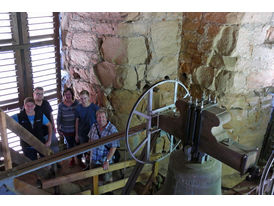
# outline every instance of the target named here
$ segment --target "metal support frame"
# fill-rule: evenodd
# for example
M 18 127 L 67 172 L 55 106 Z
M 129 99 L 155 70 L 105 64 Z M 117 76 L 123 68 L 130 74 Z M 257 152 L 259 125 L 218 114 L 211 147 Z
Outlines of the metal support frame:
M 186 94 L 182 97 L 185 98 L 190 95 L 187 89 L 182 83 L 177 80 L 165 80 L 154 84 L 146 91 L 139 97 L 131 111 L 127 122 L 126 133 L 126 145 L 129 152 L 132 158 L 138 162 L 143 164 L 148 163 L 152 164 L 156 161 L 160 161 L 166 157 L 177 147 L 179 143 L 175 145 L 173 143 L 173 135 L 169 136 L 171 141 L 169 153 L 158 159 L 154 161 L 149 161 L 150 155 L 150 144 L 151 134 L 160 131 L 159 126 L 159 114 L 163 112 L 170 111 L 175 112 L 176 108 L 175 104 L 177 100 L 178 88 L 180 86 L 183 88 Z M 154 88 L 161 85 L 167 83 L 174 84 L 174 92 L 173 103 L 169 105 L 153 110 L 152 105 L 153 107 L 153 92 Z M 130 145 L 128 132 L 130 127 L 133 115 L 141 116 L 146 119 L 146 135 L 145 139 L 138 144 L 133 150 Z M 147 109 L 146 114 L 136 110 L 140 103 L 147 95 Z M 147 153 L 146 152 L 146 157 L 143 161 L 136 157 L 136 153 L 145 145 Z M 153 128 L 152 125 L 152 120 L 155 116 L 157 119 L 157 126 Z

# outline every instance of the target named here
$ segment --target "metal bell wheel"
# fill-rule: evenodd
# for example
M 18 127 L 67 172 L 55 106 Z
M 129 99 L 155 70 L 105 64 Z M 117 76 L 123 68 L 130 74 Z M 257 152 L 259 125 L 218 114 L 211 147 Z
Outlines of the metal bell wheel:
M 126 131 L 126 146 L 129 152 L 130 156 L 138 162 L 143 164 L 147 163 L 152 164 L 157 161 L 159 161 L 167 157 L 171 152 L 175 150 L 178 145 L 179 145 L 180 141 L 174 144 L 174 138 L 172 135 L 166 134 L 170 142 L 169 151 L 165 153 L 159 158 L 155 160 L 151 160 L 150 156 L 151 147 L 150 143 L 152 134 L 156 132 L 164 132 L 158 128 L 158 120 L 156 126 L 152 126 L 152 118 L 159 117 L 160 114 L 169 111 L 175 112 L 176 108 L 175 104 L 177 100 L 178 94 L 178 90 L 181 86 L 183 97 L 181 98 L 186 98 L 190 96 L 189 92 L 185 86 L 181 82 L 177 80 L 163 80 L 153 85 L 138 98 L 131 111 L 127 122 Z M 155 88 L 165 84 L 172 84 L 164 86 L 173 86 L 173 97 L 172 102 L 170 99 L 171 104 L 163 106 L 158 104 L 157 109 L 153 109 L 154 97 L 154 90 L 158 90 Z M 143 119 L 146 123 L 145 138 L 141 140 L 137 137 L 135 140 L 137 146 L 133 146 L 129 143 L 132 138 L 136 138 L 136 135 L 129 135 L 129 130 L 132 124 L 132 120 L 135 115 L 139 119 Z M 143 100 L 145 101 L 147 98 L 147 105 L 146 112 L 142 112 L 137 110 L 138 107 Z M 142 160 L 140 157 L 140 154 L 137 153 L 144 149 L 146 150 L 145 156 Z

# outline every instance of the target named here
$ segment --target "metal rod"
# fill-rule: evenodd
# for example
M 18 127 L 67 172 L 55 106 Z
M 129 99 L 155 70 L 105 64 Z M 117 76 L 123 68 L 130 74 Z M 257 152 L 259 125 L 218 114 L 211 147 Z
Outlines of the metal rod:
M 201 105 L 198 105 L 196 109 L 196 113 L 197 117 L 196 122 L 196 127 L 194 135 L 193 148 L 192 153 L 193 151 L 193 157 L 196 158 L 197 158 L 199 145 L 200 136 L 200 132 L 202 127 L 202 118 Z
M 174 105 L 176 103 L 177 99 L 177 93 L 178 87 L 178 83 L 176 80 L 174 88 Z
M 147 121 L 147 129 L 146 133 L 147 139 L 147 144 L 146 157 L 146 161 L 149 161 L 150 152 L 150 148 L 151 132 L 151 117 L 152 119 L 151 115 L 152 111 L 153 95 L 153 89 L 151 89 L 148 94 L 148 99 L 147 112 L 149 116 L 149 119 Z
M 145 118 L 145 119 L 149 119 L 150 117 L 146 114 L 140 112 L 136 110 L 135 109 L 134 114 L 136 114 Z
M 196 111 L 196 103 L 193 102 L 191 105 L 191 111 L 190 126 L 190 130 L 188 138 L 188 142 L 187 144 L 191 146 L 193 145 L 193 143 L 196 127 L 196 120 L 197 116 Z
M 168 105 L 164 107 L 156 109 L 157 110 L 152 110 L 151 114 L 152 112 L 152 115 L 159 113 L 168 109 L 172 109 L 176 108 L 175 104 L 174 103 L 169 105 Z
M 190 134 L 191 118 L 191 108 L 192 102 L 192 98 L 191 96 L 189 102 L 187 102 L 187 109 L 186 124 L 185 130 L 184 132 L 186 137 L 185 141 L 187 142 L 183 142 L 184 145 L 188 144 Z
M 137 152 L 138 152 L 143 145 L 147 142 L 148 138 L 146 138 L 133 150 L 132 154 L 135 155 L 136 153 Z

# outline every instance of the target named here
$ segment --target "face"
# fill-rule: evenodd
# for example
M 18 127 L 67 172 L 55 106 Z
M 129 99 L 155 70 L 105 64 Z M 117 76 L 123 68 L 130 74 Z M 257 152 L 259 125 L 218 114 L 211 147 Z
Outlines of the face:
M 24 104 L 24 106 L 26 113 L 33 113 L 34 112 L 35 104 L 31 102 L 27 102 L 29 103 Z
M 89 96 L 85 94 L 81 95 L 80 96 L 80 100 L 83 105 L 88 105 L 89 103 Z
M 42 90 L 35 90 L 33 94 L 34 100 L 39 101 L 43 100 L 44 95 L 44 91 Z
M 70 91 L 69 90 L 64 93 L 64 97 L 65 101 L 72 101 L 72 95 Z
M 99 112 L 101 113 L 97 113 L 96 117 L 97 123 L 98 123 L 100 127 L 104 127 L 107 123 L 107 121 L 106 114 L 103 112 Z

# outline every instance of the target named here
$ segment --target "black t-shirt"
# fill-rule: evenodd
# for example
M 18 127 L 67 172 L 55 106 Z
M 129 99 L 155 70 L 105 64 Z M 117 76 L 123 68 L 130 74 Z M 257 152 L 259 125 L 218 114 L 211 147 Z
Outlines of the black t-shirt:
M 35 110 L 36 111 L 40 111 L 46 116 L 48 120 L 52 123 L 51 120 L 50 116 L 52 112 L 53 111 L 51 106 L 47 100 L 43 100 L 42 104 L 40 105 L 42 106 L 36 105 Z M 44 134 L 45 135 L 43 136 L 48 135 L 48 130 L 47 126 L 43 125 Z

